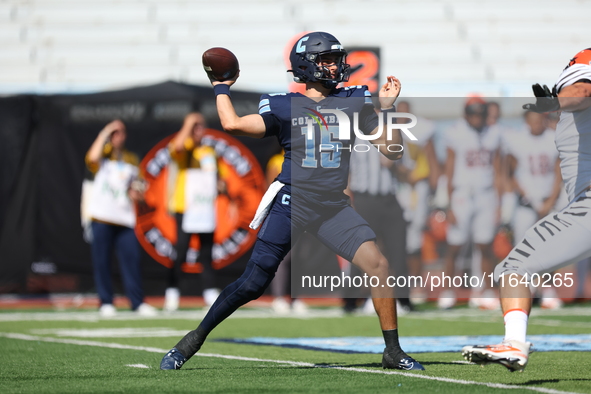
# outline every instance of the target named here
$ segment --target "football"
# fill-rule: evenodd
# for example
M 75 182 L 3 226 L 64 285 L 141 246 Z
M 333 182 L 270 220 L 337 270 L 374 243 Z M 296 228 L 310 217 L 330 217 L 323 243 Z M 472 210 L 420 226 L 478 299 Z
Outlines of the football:
M 239 64 L 235 55 L 227 49 L 219 47 L 215 47 L 207 50 L 203 53 L 202 58 L 203 66 L 209 77 L 218 81 L 224 81 L 232 78 L 239 72 Z

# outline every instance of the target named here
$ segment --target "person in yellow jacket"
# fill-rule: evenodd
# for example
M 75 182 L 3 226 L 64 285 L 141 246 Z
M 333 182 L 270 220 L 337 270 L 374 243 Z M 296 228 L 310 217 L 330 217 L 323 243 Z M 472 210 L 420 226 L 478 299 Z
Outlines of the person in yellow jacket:
M 177 224 L 176 257 L 168 279 L 168 287 L 166 291 L 164 309 L 170 311 L 178 309 L 180 295 L 179 284 L 181 273 L 181 265 L 188 260 L 187 255 L 192 234 L 199 234 L 200 246 L 197 259 L 202 265 L 201 281 L 203 290 L 203 296 L 207 305 L 212 305 L 220 292 L 215 285 L 215 277 L 212 265 L 213 258 L 212 253 L 216 223 L 215 202 L 219 189 L 223 189 L 223 182 L 218 181 L 219 166 L 215 151 L 212 147 L 201 144 L 206 131 L 205 119 L 202 114 L 194 112 L 186 116 L 182 127 L 169 144 L 170 155 L 178 170 L 177 176 L 170 204 L 170 210 L 174 214 Z

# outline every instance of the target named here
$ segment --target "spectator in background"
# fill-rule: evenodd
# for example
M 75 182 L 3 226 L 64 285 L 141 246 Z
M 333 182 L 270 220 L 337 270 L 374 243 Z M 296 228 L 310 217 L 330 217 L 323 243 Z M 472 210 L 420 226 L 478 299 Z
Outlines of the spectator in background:
M 486 126 L 487 105 L 481 98 L 471 97 L 465 104 L 464 117 L 446 131 L 447 157 L 445 167 L 450 205 L 447 216 L 448 222 L 447 238 L 448 246 L 444 273 L 452 278 L 455 274 L 455 263 L 462 246 L 472 241 L 481 253 L 481 267 L 483 273 L 491 273 L 493 268 L 492 243 L 497 224 L 499 194 L 501 189 L 500 154 L 499 150 L 501 136 L 498 128 Z M 471 295 L 470 304 L 485 309 L 495 309 L 499 307 L 498 298 L 488 290 L 481 294 L 479 289 Z M 448 281 L 438 300 L 438 308 L 445 309 L 453 307 L 456 302 L 455 292 L 450 286 Z M 485 281 L 488 288 L 491 283 Z
M 202 139 L 205 134 L 206 126 L 204 117 L 199 113 L 194 112 L 186 116 L 182 127 L 169 144 L 169 150 L 174 163 L 178 166 L 178 171 L 171 202 L 171 210 L 174 214 L 177 225 L 176 257 L 173 266 L 170 270 L 166 292 L 164 309 L 168 311 L 174 311 L 178 309 L 180 297 L 179 285 L 182 264 L 187 261 L 187 254 L 192 234 L 198 234 L 200 245 L 198 260 L 202 265 L 201 279 L 204 301 L 210 307 L 220 293 L 215 284 L 215 276 L 212 264 L 213 260 L 212 253 L 216 223 L 215 201 L 219 190 L 223 193 L 224 185 L 218 178 L 219 167 L 217 157 L 213 148 L 202 144 Z
M 507 165 L 508 169 L 508 186 L 512 194 L 508 196 L 503 195 L 502 219 L 506 224 L 510 224 L 513 230 L 514 241 L 522 239 L 528 228 L 555 209 L 556 202 L 562 189 L 562 179 L 560 171 L 560 162 L 554 141 L 555 134 L 552 130 L 547 128 L 547 118 L 544 114 L 528 111 L 523 114 L 527 129 L 506 136 Z M 550 309 L 556 309 L 562 307 L 562 302 L 557 296 L 554 287 L 545 286 L 541 288 L 542 294 L 541 306 Z M 511 199 L 517 204 L 510 204 Z
M 486 123 L 488 127 L 492 126 L 497 125 L 501 115 L 500 105 L 496 101 L 492 101 L 487 103 L 487 114 Z
M 91 248 L 95 282 L 101 305 L 99 311 L 103 317 L 111 317 L 117 313 L 113 303 L 113 289 L 111 277 L 111 259 L 114 248 L 117 254 L 126 293 L 131 303 L 131 309 L 145 316 L 153 316 L 157 311 L 151 306 L 143 302 L 144 296 L 142 286 L 140 260 L 140 247 L 134 232 L 136 217 L 134 203 L 142 199 L 142 191 L 138 168 L 139 160 L 137 156 L 124 148 L 126 137 L 126 126 L 119 120 L 115 120 L 106 125 L 96 138 L 86 155 L 86 163 L 90 171 L 95 174 L 89 211 L 92 219 L 92 239 Z

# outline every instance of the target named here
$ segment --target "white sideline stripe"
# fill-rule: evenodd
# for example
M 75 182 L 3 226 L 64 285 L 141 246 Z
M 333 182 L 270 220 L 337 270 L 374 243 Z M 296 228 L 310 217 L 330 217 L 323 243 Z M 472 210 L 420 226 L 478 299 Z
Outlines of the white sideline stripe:
M 359 368 L 324 365 L 319 365 L 311 363 L 282 360 L 265 359 L 227 355 L 204 353 L 197 353 L 196 356 L 228 359 L 246 361 L 265 362 L 295 366 L 301 366 L 317 368 L 324 368 L 348 371 L 366 373 L 393 375 L 398 375 L 415 378 L 451 383 L 467 385 L 476 385 L 502 389 L 520 389 L 533 391 L 550 394 L 577 394 L 579 393 L 561 391 L 539 387 L 526 387 L 495 383 L 479 382 L 423 375 L 407 372 L 372 370 Z M 0 337 L 33 341 L 40 341 L 56 343 L 101 347 L 118 349 L 139 350 L 163 354 L 170 350 L 151 347 L 144 347 L 102 342 L 55 338 L 34 336 L 16 333 L 0 333 Z
M 125 366 L 137 368 L 149 369 L 150 367 L 144 364 L 128 364 Z
M 70 339 L 65 339 L 46 337 L 42 337 L 23 334 L 15 333 L 0 333 L 0 337 L 33 341 L 41 341 L 54 343 L 71 344 L 86 346 L 92 346 L 109 348 L 133 350 L 140 350 L 157 353 L 164 353 L 171 349 L 163 349 L 151 347 L 145 347 L 126 345 L 122 344 L 93 341 Z
M 206 310 L 191 310 L 189 311 L 161 312 L 155 317 L 140 317 L 135 312 L 125 311 L 119 311 L 115 317 L 102 319 L 97 311 L 57 312 L 53 311 L 43 312 L 10 312 L 0 313 L 0 322 L 29 321 L 69 321 L 73 320 L 90 322 L 107 321 L 168 320 L 172 319 L 179 320 L 199 320 L 205 316 Z M 463 318 L 476 318 L 488 321 L 502 321 L 501 311 L 484 311 L 473 309 L 459 309 L 446 311 L 426 311 L 418 313 L 412 313 L 402 316 L 401 319 L 458 321 Z M 240 318 L 294 318 L 303 320 L 315 318 L 340 318 L 345 315 L 341 308 L 313 309 L 303 316 L 295 315 L 279 316 L 269 308 L 257 307 L 240 309 L 230 316 L 229 319 Z M 570 307 L 557 310 L 532 309 L 530 324 L 535 324 L 538 319 L 556 316 L 573 316 L 578 317 L 591 316 L 591 307 Z M 587 328 L 587 322 L 562 322 L 561 324 L 572 326 L 573 323 L 578 326 Z M 557 325 L 554 323 L 546 324 L 540 323 L 542 325 Z
M 147 317 L 138 316 L 135 312 L 124 311 L 118 312 L 114 317 L 106 318 L 101 318 L 98 312 L 32 312 L 0 313 L 0 322 L 29 321 L 70 321 L 72 320 L 90 322 L 109 321 L 127 321 L 150 320 L 189 320 L 194 321 L 203 319 L 207 312 L 204 310 L 193 310 L 191 311 L 159 312 L 157 316 Z M 297 315 L 291 315 L 283 316 L 275 313 L 269 308 L 251 308 L 239 310 L 229 317 L 229 319 L 242 318 L 251 318 L 255 319 L 262 318 L 266 319 L 273 318 L 294 318 L 302 320 L 317 318 L 339 318 L 344 316 L 344 312 L 339 308 L 334 308 L 331 310 L 311 310 L 306 314 L 301 316 Z

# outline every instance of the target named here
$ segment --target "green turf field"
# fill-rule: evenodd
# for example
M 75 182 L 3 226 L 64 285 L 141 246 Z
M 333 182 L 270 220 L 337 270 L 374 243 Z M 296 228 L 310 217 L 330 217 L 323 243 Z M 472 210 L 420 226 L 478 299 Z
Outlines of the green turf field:
M 386 371 L 381 368 L 381 356 L 377 354 L 350 354 L 304 349 L 219 342 L 214 339 L 265 337 L 377 337 L 381 334 L 376 317 L 358 316 L 342 316 L 337 309 L 313 309 L 306 318 L 277 318 L 265 309 L 244 309 L 223 323 L 213 332 L 201 351 L 179 371 L 159 371 L 158 366 L 164 352 L 171 348 L 185 332 L 195 327 L 204 312 L 198 310 L 160 316 L 152 319 L 138 319 L 130 313 L 121 313 L 114 319 L 99 319 L 97 312 L 0 312 L 0 393 L 105 393 L 114 392 L 137 393 L 196 392 L 235 393 L 301 393 L 320 392 L 356 393 L 415 392 L 484 393 L 505 391 L 555 393 L 570 392 L 591 393 L 591 353 L 576 351 L 537 352 L 532 354 L 527 369 L 522 373 L 509 373 L 504 367 L 497 365 L 479 366 L 465 362 L 458 352 L 412 354 L 428 369 L 423 372 Z M 446 312 L 428 311 L 412 313 L 399 319 L 402 336 L 502 335 L 502 321 L 500 313 L 458 309 Z M 534 311 L 529 330 L 529 334 L 591 334 L 591 308 L 572 307 L 556 311 Z

